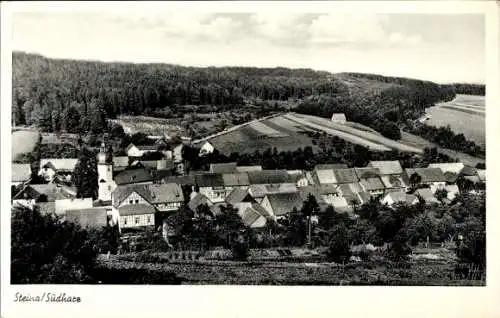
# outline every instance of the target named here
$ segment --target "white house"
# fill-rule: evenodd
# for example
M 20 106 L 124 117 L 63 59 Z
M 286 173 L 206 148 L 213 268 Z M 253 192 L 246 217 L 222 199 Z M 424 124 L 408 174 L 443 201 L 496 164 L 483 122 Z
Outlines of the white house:
M 345 124 L 347 121 L 346 117 L 344 113 L 334 113 L 333 115 L 332 113 L 331 121 L 335 123 Z
M 137 146 L 131 143 L 126 149 L 127 156 L 130 157 L 140 157 L 144 155 L 145 153 L 150 152 L 154 152 L 158 151 L 158 145 L 137 145 Z
M 216 203 L 223 202 L 226 196 L 226 192 L 225 188 L 224 181 L 222 174 L 214 173 L 208 173 L 206 174 L 195 175 L 195 185 L 199 188 L 199 192 L 207 197 L 211 202 Z
M 199 155 L 202 156 L 212 153 L 215 149 L 213 145 L 208 141 L 207 141 L 201 146 L 200 150 Z

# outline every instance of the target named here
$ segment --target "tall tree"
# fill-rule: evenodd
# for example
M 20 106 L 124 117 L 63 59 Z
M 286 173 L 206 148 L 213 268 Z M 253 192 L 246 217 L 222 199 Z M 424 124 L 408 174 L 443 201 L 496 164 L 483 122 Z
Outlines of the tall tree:
M 97 199 L 98 188 L 98 184 L 97 163 L 96 156 L 90 151 L 87 148 L 83 147 L 80 153 L 79 158 L 74 170 L 72 178 L 73 182 L 77 189 L 77 197 L 81 198 L 85 198 L 92 197 L 93 199 Z

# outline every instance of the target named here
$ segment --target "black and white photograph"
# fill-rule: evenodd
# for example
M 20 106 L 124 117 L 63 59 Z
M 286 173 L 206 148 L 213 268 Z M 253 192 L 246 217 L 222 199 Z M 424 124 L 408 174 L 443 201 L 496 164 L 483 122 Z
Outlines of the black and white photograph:
M 228 285 L 335 286 L 486 286 L 486 187 L 490 166 L 486 167 L 486 93 L 499 88 L 487 86 L 486 14 L 479 12 L 440 13 L 315 10 L 271 10 L 262 2 L 238 11 L 238 7 L 183 5 L 150 6 L 133 3 L 100 10 L 97 2 L 85 9 L 23 10 L 12 12 L 10 26 L 11 84 L 7 102 L 2 96 L 2 115 L 7 114 L 9 127 L 2 127 L 2 142 L 10 136 L 10 150 L 1 157 L 11 169 L 2 178 L 10 177 L 10 191 L 2 185 L 2 200 L 10 197 L 9 226 L 8 262 L 10 287 L 30 285 Z M 24 302 L 41 296 L 48 301 L 80 302 L 69 293 L 7 296 Z

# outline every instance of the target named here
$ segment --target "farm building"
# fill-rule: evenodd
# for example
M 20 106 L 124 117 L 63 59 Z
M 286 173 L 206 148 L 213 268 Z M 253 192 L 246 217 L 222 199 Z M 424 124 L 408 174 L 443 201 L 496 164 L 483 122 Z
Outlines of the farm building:
M 332 113 L 331 121 L 335 123 L 345 124 L 347 121 L 346 117 L 344 113 L 334 113 L 333 115 Z
M 438 199 L 437 199 L 429 188 L 420 188 L 422 189 L 417 189 L 414 194 L 421 197 L 425 202 L 427 204 L 438 204 L 440 203 Z
M 152 184 L 155 179 L 150 170 L 146 168 L 139 168 L 137 169 L 128 169 L 121 172 L 116 175 L 114 179 L 117 185 L 138 184 Z
M 288 173 L 284 170 L 263 170 L 259 171 L 251 171 L 247 173 L 249 178 L 250 184 L 271 184 L 290 183 L 291 179 Z
M 251 228 L 262 228 L 266 226 L 267 220 L 270 216 L 268 212 L 264 208 L 258 204 L 253 203 L 249 206 L 243 211 L 242 211 L 240 215 L 244 224 Z
M 258 165 L 254 165 L 256 166 L 237 166 L 236 169 L 237 172 L 242 172 L 259 171 L 263 171 L 262 166 Z
M 446 184 L 446 178 L 444 174 L 441 169 L 437 168 L 408 168 L 405 170 L 409 180 L 411 180 L 412 175 L 417 174 L 420 178 L 420 184 L 428 185 L 434 194 L 438 189 L 443 189 Z
M 191 199 L 188 204 L 189 209 L 194 212 L 196 213 L 199 206 L 200 206 L 205 204 L 210 207 L 214 204 L 204 195 L 199 193 L 193 193 L 193 195 Z
M 293 193 L 275 193 L 266 195 L 262 201 L 261 205 L 273 218 L 277 218 L 282 217 L 290 213 L 295 209 L 298 211 L 302 208 L 303 202 L 301 196 L 297 191 Z

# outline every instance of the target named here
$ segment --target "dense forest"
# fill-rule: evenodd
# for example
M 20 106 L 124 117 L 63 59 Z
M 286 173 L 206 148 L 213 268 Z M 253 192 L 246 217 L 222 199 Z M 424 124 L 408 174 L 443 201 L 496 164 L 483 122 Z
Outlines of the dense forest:
M 486 89 L 485 85 L 477 84 L 470 84 L 457 83 L 449 85 L 454 88 L 454 90 L 456 94 L 475 95 L 485 96 L 485 93 Z
M 400 139 L 399 128 L 409 120 L 418 118 L 426 108 L 438 102 L 452 100 L 456 91 L 463 92 L 482 88 L 477 85 L 441 85 L 428 81 L 368 74 L 350 73 L 331 74 L 326 72 L 303 69 L 241 67 L 188 67 L 166 64 L 107 63 L 101 62 L 52 59 L 38 55 L 13 52 L 13 119 L 17 125 L 35 125 L 43 131 L 62 131 L 98 134 L 107 129 L 106 119 L 122 115 L 148 115 L 173 118 L 195 109 L 197 113 L 203 112 L 204 105 L 211 105 L 210 112 L 245 108 L 250 109 L 249 101 L 263 101 L 276 106 L 276 102 L 288 102 L 297 106 L 297 111 L 329 118 L 333 112 L 344 112 L 349 120 L 359 122 L 380 131 L 385 137 Z M 256 107 L 255 112 L 263 110 Z

